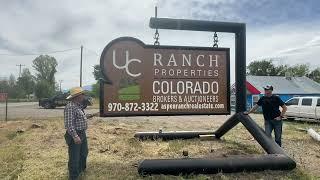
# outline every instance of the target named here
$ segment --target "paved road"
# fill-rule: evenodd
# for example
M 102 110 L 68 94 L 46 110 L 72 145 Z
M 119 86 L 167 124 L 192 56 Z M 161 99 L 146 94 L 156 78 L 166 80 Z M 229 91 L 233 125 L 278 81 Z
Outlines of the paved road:
M 38 102 L 15 102 L 13 103 L 9 102 L 8 105 L 8 107 L 12 107 L 25 106 L 33 106 L 38 104 Z M 0 108 L 5 107 L 6 104 L 2 102 L 0 104 Z
M 63 117 L 63 113 L 64 107 L 58 107 L 55 109 L 45 109 L 41 107 L 42 108 L 39 107 L 37 102 L 34 102 L 30 103 L 9 103 L 8 106 L 8 119 L 41 119 L 57 117 Z M 4 120 L 5 118 L 5 104 L 0 103 L 0 120 Z M 85 111 L 88 113 L 94 113 L 100 111 L 97 109 L 93 109 L 89 107 Z

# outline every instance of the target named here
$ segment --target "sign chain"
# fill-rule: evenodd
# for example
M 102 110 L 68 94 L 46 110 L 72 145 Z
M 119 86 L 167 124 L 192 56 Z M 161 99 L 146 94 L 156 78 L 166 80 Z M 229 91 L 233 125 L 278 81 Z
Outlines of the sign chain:
M 160 45 L 159 38 L 159 34 L 158 29 L 157 27 L 154 35 L 155 43 L 154 41 L 154 45 L 160 46 L 158 45 Z M 155 6 L 155 18 L 157 18 L 157 6 Z
M 160 46 L 158 45 L 160 45 L 159 38 L 159 33 L 157 28 L 156 31 L 154 35 L 154 39 L 155 39 L 154 45 Z
M 214 42 L 213 46 L 214 48 L 218 48 L 218 43 L 219 39 L 218 41 L 218 36 L 216 32 L 214 32 L 213 40 Z

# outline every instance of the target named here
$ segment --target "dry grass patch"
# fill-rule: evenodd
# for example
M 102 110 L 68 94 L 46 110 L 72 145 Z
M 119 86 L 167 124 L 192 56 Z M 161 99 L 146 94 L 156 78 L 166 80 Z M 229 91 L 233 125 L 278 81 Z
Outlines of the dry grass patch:
M 238 125 L 220 140 L 203 141 L 198 139 L 165 141 L 140 141 L 132 137 L 136 131 L 156 131 L 160 128 L 164 130 L 204 130 L 217 129 L 225 120 L 226 116 L 183 116 L 179 117 L 143 117 L 121 118 L 96 118 L 89 123 L 89 128 L 87 133 L 89 146 L 88 169 L 81 179 L 302 179 L 319 178 L 320 170 L 319 165 L 320 161 L 318 157 L 319 145 L 303 132 L 295 131 L 296 127 L 311 127 L 319 131 L 318 125 L 301 124 L 292 122 L 285 122 L 284 129 L 284 149 L 295 158 L 299 167 L 293 171 L 269 171 L 250 173 L 245 172 L 239 173 L 207 175 L 172 176 L 158 175 L 142 177 L 137 174 L 137 166 L 140 160 L 150 158 L 183 158 L 182 151 L 187 150 L 190 158 L 203 157 L 210 158 L 234 155 L 264 154 L 263 150 L 241 124 Z M 65 132 L 62 118 L 51 119 L 15 121 L 6 123 L 0 123 L 0 166 L 0 179 L 67 179 L 67 148 L 63 136 Z M 261 126 L 263 122 L 260 115 L 253 116 Z M 39 124 L 42 128 L 30 128 L 33 123 Z M 15 133 L 18 128 L 25 129 L 23 133 Z

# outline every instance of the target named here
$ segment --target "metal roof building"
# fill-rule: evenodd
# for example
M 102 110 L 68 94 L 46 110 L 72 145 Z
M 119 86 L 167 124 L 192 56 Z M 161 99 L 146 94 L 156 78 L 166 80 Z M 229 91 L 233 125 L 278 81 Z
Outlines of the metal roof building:
M 247 82 L 254 87 L 251 87 L 256 89 L 254 89 L 248 88 L 248 83 L 247 85 L 247 88 L 251 94 L 259 94 L 264 92 L 263 86 L 268 85 L 268 84 L 273 86 L 274 88 L 273 94 L 284 94 L 301 95 L 305 94 L 309 95 L 316 94 L 320 94 L 320 84 L 312 80 L 307 77 L 294 77 L 272 76 L 247 76 Z M 259 92 L 261 93 L 256 93 Z
M 271 85 L 274 87 L 273 94 L 279 95 L 282 100 L 286 101 L 291 98 L 297 96 L 320 96 L 320 84 L 312 80 L 307 77 L 294 77 L 286 76 L 288 77 L 280 76 L 253 76 L 249 75 L 245 78 L 247 79 L 246 85 L 247 89 L 247 108 L 251 108 L 257 102 L 260 97 L 264 95 L 264 91 L 263 87 L 267 85 Z M 234 92 L 234 86 L 232 86 L 231 92 Z

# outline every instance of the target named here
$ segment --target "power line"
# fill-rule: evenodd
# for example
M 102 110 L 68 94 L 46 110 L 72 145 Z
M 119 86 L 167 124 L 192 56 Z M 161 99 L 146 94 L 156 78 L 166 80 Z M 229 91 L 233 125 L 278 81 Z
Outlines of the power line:
M 72 49 L 59 50 L 55 51 L 43 52 L 39 53 L 41 52 L 37 53 L 33 53 L 17 54 L 0 54 L 0 56 L 28 56 L 47 54 L 52 54 L 65 52 L 70 51 L 77 50 L 80 48 L 70 48 Z
M 83 48 L 89 51 L 98 56 L 101 56 L 93 50 L 90 49 L 86 47 Z

